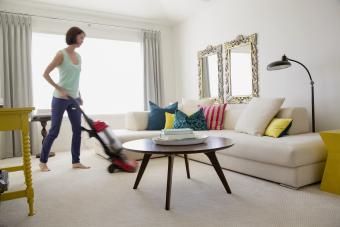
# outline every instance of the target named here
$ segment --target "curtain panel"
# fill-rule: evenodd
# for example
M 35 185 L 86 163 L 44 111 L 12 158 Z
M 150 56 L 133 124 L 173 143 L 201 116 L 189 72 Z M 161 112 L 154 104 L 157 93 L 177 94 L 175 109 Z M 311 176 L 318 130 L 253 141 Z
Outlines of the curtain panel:
M 152 101 L 158 105 L 162 105 L 163 94 L 162 83 L 161 61 L 160 38 L 160 31 L 142 31 L 143 35 L 143 41 L 142 39 L 143 46 L 144 68 L 144 109 L 147 110 L 148 108 L 148 101 Z
M 0 13 L 0 97 L 3 98 L 4 107 L 10 108 L 21 107 L 28 107 L 32 106 L 32 86 L 31 63 L 31 40 L 32 34 L 31 17 L 7 13 Z M 22 155 L 21 140 L 21 136 L 19 132 L 0 132 L 0 158 L 8 158 Z

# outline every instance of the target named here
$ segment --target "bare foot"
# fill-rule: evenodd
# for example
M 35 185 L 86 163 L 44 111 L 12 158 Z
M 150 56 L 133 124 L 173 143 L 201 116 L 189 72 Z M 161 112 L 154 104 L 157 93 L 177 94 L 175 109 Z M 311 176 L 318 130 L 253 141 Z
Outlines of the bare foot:
M 79 163 L 76 163 L 72 164 L 72 166 L 75 170 L 76 168 L 83 169 L 88 169 L 91 167 L 87 166 L 82 165 L 84 164 Z
M 39 163 L 40 170 L 43 172 L 47 172 L 50 171 L 50 170 L 47 165 L 46 163 Z

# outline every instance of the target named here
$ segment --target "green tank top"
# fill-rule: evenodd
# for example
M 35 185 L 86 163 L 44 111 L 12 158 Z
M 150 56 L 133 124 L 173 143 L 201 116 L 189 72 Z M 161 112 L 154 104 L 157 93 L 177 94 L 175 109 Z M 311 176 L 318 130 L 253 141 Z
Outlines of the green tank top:
M 62 63 L 58 66 L 59 74 L 59 80 L 58 85 L 65 89 L 71 97 L 76 98 L 80 97 L 79 96 L 79 82 L 81 67 L 81 59 L 80 54 L 76 53 L 78 61 L 78 65 L 74 64 L 65 49 L 61 50 L 61 51 L 63 55 L 63 59 Z M 57 90 L 54 90 L 53 96 L 57 98 L 62 98 Z

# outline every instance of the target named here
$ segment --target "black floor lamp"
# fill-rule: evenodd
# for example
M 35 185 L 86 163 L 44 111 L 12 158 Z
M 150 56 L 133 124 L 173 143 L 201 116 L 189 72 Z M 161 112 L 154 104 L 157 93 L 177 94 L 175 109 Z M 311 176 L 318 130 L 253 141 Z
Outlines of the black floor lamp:
M 315 119 L 314 100 L 314 81 L 313 81 L 310 73 L 306 66 L 304 65 L 300 62 L 289 58 L 284 55 L 283 55 L 281 60 L 280 61 L 276 61 L 271 63 L 267 66 L 267 70 L 270 71 L 284 69 L 290 67 L 291 65 L 290 61 L 297 63 L 304 67 L 304 68 L 307 72 L 309 76 L 311 87 L 311 93 L 312 111 L 312 131 L 315 132 Z

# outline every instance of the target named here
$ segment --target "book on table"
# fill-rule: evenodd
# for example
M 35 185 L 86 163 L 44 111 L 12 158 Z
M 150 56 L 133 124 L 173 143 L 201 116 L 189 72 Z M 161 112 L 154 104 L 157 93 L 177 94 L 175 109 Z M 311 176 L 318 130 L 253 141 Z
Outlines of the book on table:
M 196 138 L 195 134 L 193 133 L 191 134 L 187 134 L 171 135 L 162 135 L 161 133 L 160 138 L 160 139 L 165 140 L 179 140 L 188 139 L 192 139 Z
M 193 129 L 189 128 L 182 128 L 180 129 L 163 129 L 161 132 L 162 135 L 176 135 L 189 134 L 193 134 Z
M 196 138 L 196 137 L 192 129 L 188 128 L 183 128 L 185 129 L 166 129 L 162 130 L 161 134 L 160 135 L 160 139 L 165 140 L 179 140 L 188 139 L 192 139 Z

